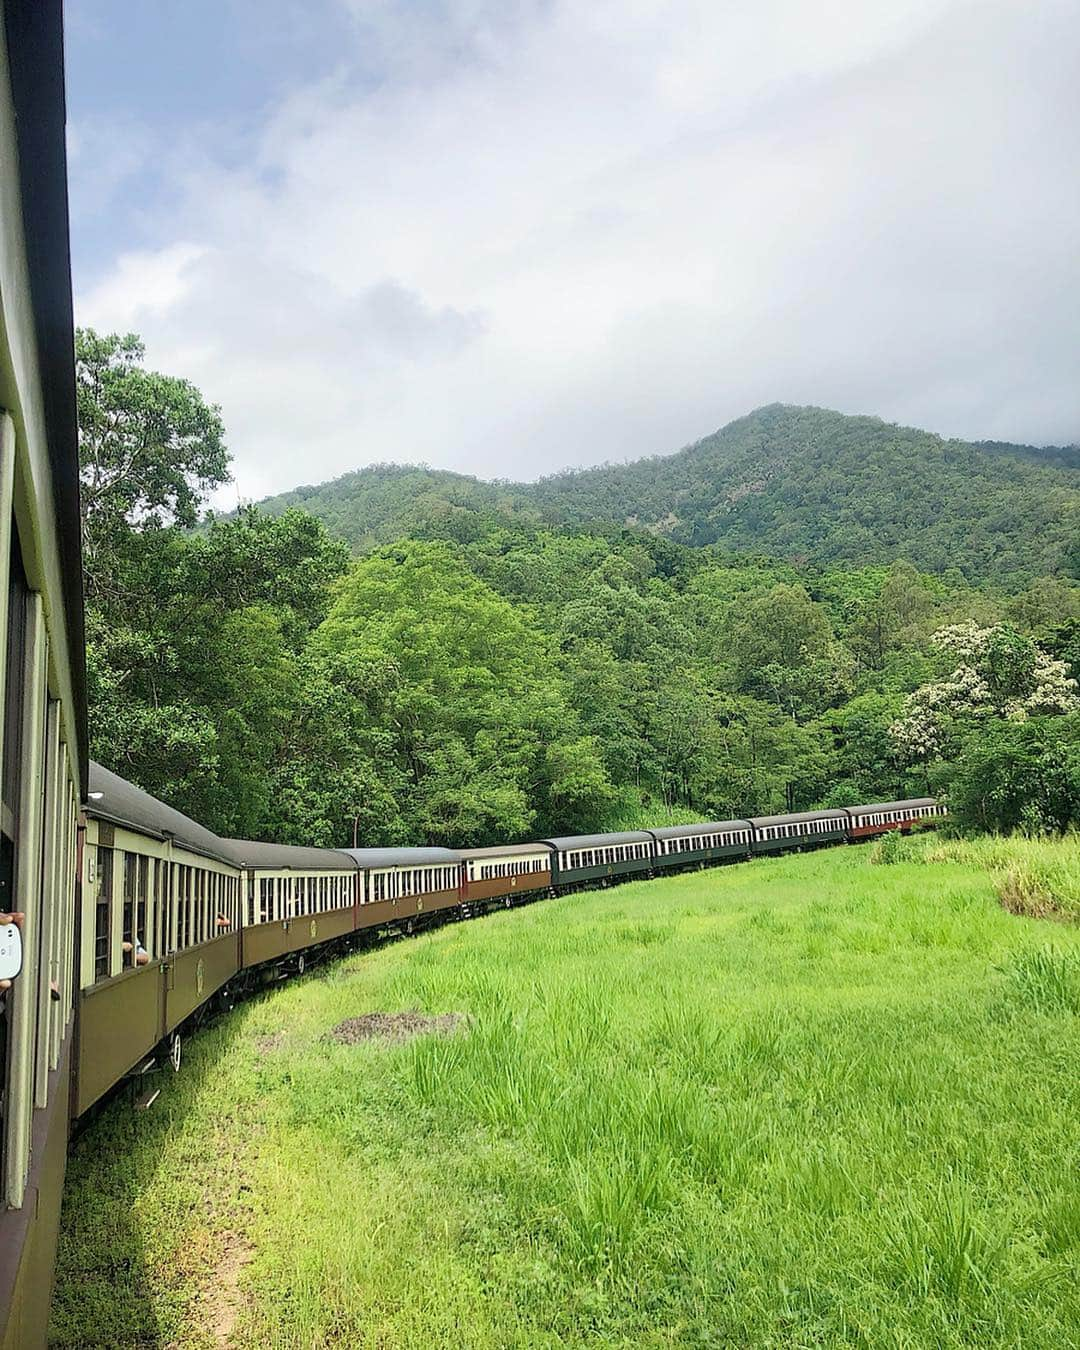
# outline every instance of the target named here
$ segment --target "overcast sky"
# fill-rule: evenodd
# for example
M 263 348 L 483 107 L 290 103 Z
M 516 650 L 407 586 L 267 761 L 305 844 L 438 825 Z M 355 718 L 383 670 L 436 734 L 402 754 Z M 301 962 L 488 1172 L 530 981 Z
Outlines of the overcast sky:
M 962 3 L 951 0 L 701 0 L 152 0 L 66 0 L 70 159 L 77 321 L 102 329 L 140 332 L 154 367 L 190 378 L 223 409 L 235 466 L 234 503 L 380 461 L 419 461 L 487 476 L 527 478 L 563 467 L 671 451 L 767 401 L 810 402 L 973 438 L 1069 443 L 1080 439 L 1080 6 L 1073 0 Z

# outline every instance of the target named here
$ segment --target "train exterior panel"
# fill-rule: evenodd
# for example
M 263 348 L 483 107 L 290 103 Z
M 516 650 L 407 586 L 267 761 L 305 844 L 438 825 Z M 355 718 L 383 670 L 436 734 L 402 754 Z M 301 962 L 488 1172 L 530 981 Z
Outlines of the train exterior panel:
M 151 1053 L 164 1033 L 164 980 L 161 964 L 156 961 L 148 967 L 127 970 L 115 978 L 84 990 L 80 1002 L 80 1047 L 86 1050 L 79 1058 L 75 1104 L 75 1115 L 81 1114 Z
M 828 810 L 749 818 L 753 831 L 752 852 L 757 853 L 777 852 L 794 848 L 814 847 L 829 843 L 845 842 L 848 836 L 849 819 L 845 809 Z
M 553 852 L 553 883 L 557 886 L 597 883 L 603 884 L 628 875 L 649 875 L 655 860 L 655 839 L 645 830 L 604 835 L 563 837 L 543 841 Z
M 649 831 L 656 841 L 656 868 L 675 869 L 695 864 L 704 864 L 722 860 L 751 856 L 753 828 L 748 820 L 731 820 L 697 825 L 662 827 Z
M 850 823 L 849 832 L 852 839 L 857 840 L 878 836 L 893 830 L 898 830 L 905 833 L 917 826 L 925 826 L 945 814 L 944 807 L 931 798 L 913 799 L 914 800 L 866 804 L 847 808 Z
M 162 963 L 164 979 L 165 1001 L 164 1033 L 172 1032 L 178 1028 L 240 971 L 240 952 L 239 933 L 231 933 L 177 952 Z
M 414 900 L 401 900 L 394 899 L 370 902 L 359 906 L 356 921 L 356 931 L 365 932 L 384 927 L 392 927 L 416 917 L 417 912 Z
M 351 903 L 347 907 L 319 913 L 311 916 L 308 922 L 306 935 L 299 929 L 296 934 L 297 941 L 305 937 L 304 945 L 319 944 L 336 940 L 349 935 L 354 931 L 356 924 L 356 912 L 355 905 Z
M 12 1347 L 44 1346 L 67 1140 L 70 1060 L 75 1023 L 78 812 L 86 791 L 87 751 L 78 460 L 67 204 L 62 17 L 60 0 L 2 0 L 0 31 L 0 161 L 4 165 L 0 210 L 0 799 L 0 912 L 22 913 L 23 965 L 11 988 L 0 992 L 0 1345 Z
M 0 1287 L 4 1291 L 0 1314 L 3 1319 L 2 1350 L 17 1350 L 46 1345 L 68 1141 L 68 1129 L 71 1110 L 70 1098 L 72 1038 L 66 1038 L 45 1108 L 35 1115 L 31 1139 L 32 1165 L 23 1206 L 6 1214 L 0 1250 Z
M 552 883 L 551 857 L 552 849 L 535 843 L 462 850 L 462 894 L 467 902 L 485 904 L 493 900 L 513 900 L 516 896 L 549 889 Z

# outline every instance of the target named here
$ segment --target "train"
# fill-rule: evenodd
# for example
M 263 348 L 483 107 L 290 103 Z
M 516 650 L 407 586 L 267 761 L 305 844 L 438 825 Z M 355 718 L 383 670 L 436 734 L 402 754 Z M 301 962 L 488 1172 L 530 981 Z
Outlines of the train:
M 183 1033 L 209 1011 L 229 1007 L 251 990 L 301 973 L 313 963 L 349 950 L 366 938 L 413 933 L 430 924 L 572 891 L 784 851 L 851 842 L 935 823 L 945 808 L 931 797 L 836 809 L 462 849 L 436 847 L 324 849 L 222 838 L 108 770 L 91 763 L 79 889 L 82 899 L 78 1016 L 79 1052 L 73 1069 L 72 1112 L 78 1117 L 126 1077 L 138 1080 L 163 1063 L 180 1068 Z M 150 1079 L 134 1104 L 150 1106 L 158 1090 Z
M 180 1071 L 185 1034 L 203 1018 L 255 988 L 302 974 L 310 963 L 378 937 L 579 889 L 792 849 L 850 842 L 933 822 L 945 809 L 930 798 L 823 811 L 465 849 L 320 849 L 223 838 L 90 760 L 87 718 L 79 476 L 68 214 L 61 0 L 0 0 L 0 645 L 0 932 L 18 934 L 21 964 L 0 986 L 0 1349 L 45 1345 L 67 1150 L 72 1124 L 126 1083 L 137 1108 L 153 1104 L 156 1070 Z

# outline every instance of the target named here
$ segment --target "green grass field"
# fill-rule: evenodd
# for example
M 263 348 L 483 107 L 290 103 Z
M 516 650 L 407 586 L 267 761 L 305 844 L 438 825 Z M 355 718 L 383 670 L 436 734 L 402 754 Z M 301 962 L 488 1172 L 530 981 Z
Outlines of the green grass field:
M 885 866 L 866 847 L 775 859 L 551 901 L 360 954 L 249 1004 L 193 1042 L 185 1069 L 146 1116 L 115 1102 L 78 1141 L 69 1169 L 53 1330 L 55 1346 L 468 1347 L 587 1345 L 732 1347 L 849 1345 L 1069 1347 L 1080 1343 L 1080 928 L 1006 912 L 997 895 L 1017 857 L 975 845 L 919 843 Z M 375 1009 L 468 1013 L 465 1030 L 396 1044 L 341 1045 L 326 1036 L 340 1020 Z M 1075 880 L 1080 847 L 1043 844 L 1039 867 Z

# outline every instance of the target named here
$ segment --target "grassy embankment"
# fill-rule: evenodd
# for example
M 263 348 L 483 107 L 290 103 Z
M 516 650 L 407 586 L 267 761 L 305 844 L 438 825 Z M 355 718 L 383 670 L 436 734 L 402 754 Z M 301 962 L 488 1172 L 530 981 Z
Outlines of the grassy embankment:
M 1080 1344 L 1080 927 L 1007 913 L 997 894 L 1057 894 L 1057 908 L 1080 912 L 1080 846 L 928 842 L 891 865 L 873 865 L 868 847 L 766 861 L 553 901 L 358 956 L 243 1008 L 192 1045 L 188 1067 L 146 1117 L 115 1104 L 79 1141 L 69 1170 L 54 1344 L 480 1347 L 610 1343 L 631 1346 L 1060 1346 Z M 340 1020 L 365 1011 L 411 1009 L 470 1014 L 468 1031 L 401 1044 L 338 1045 L 325 1035 Z

